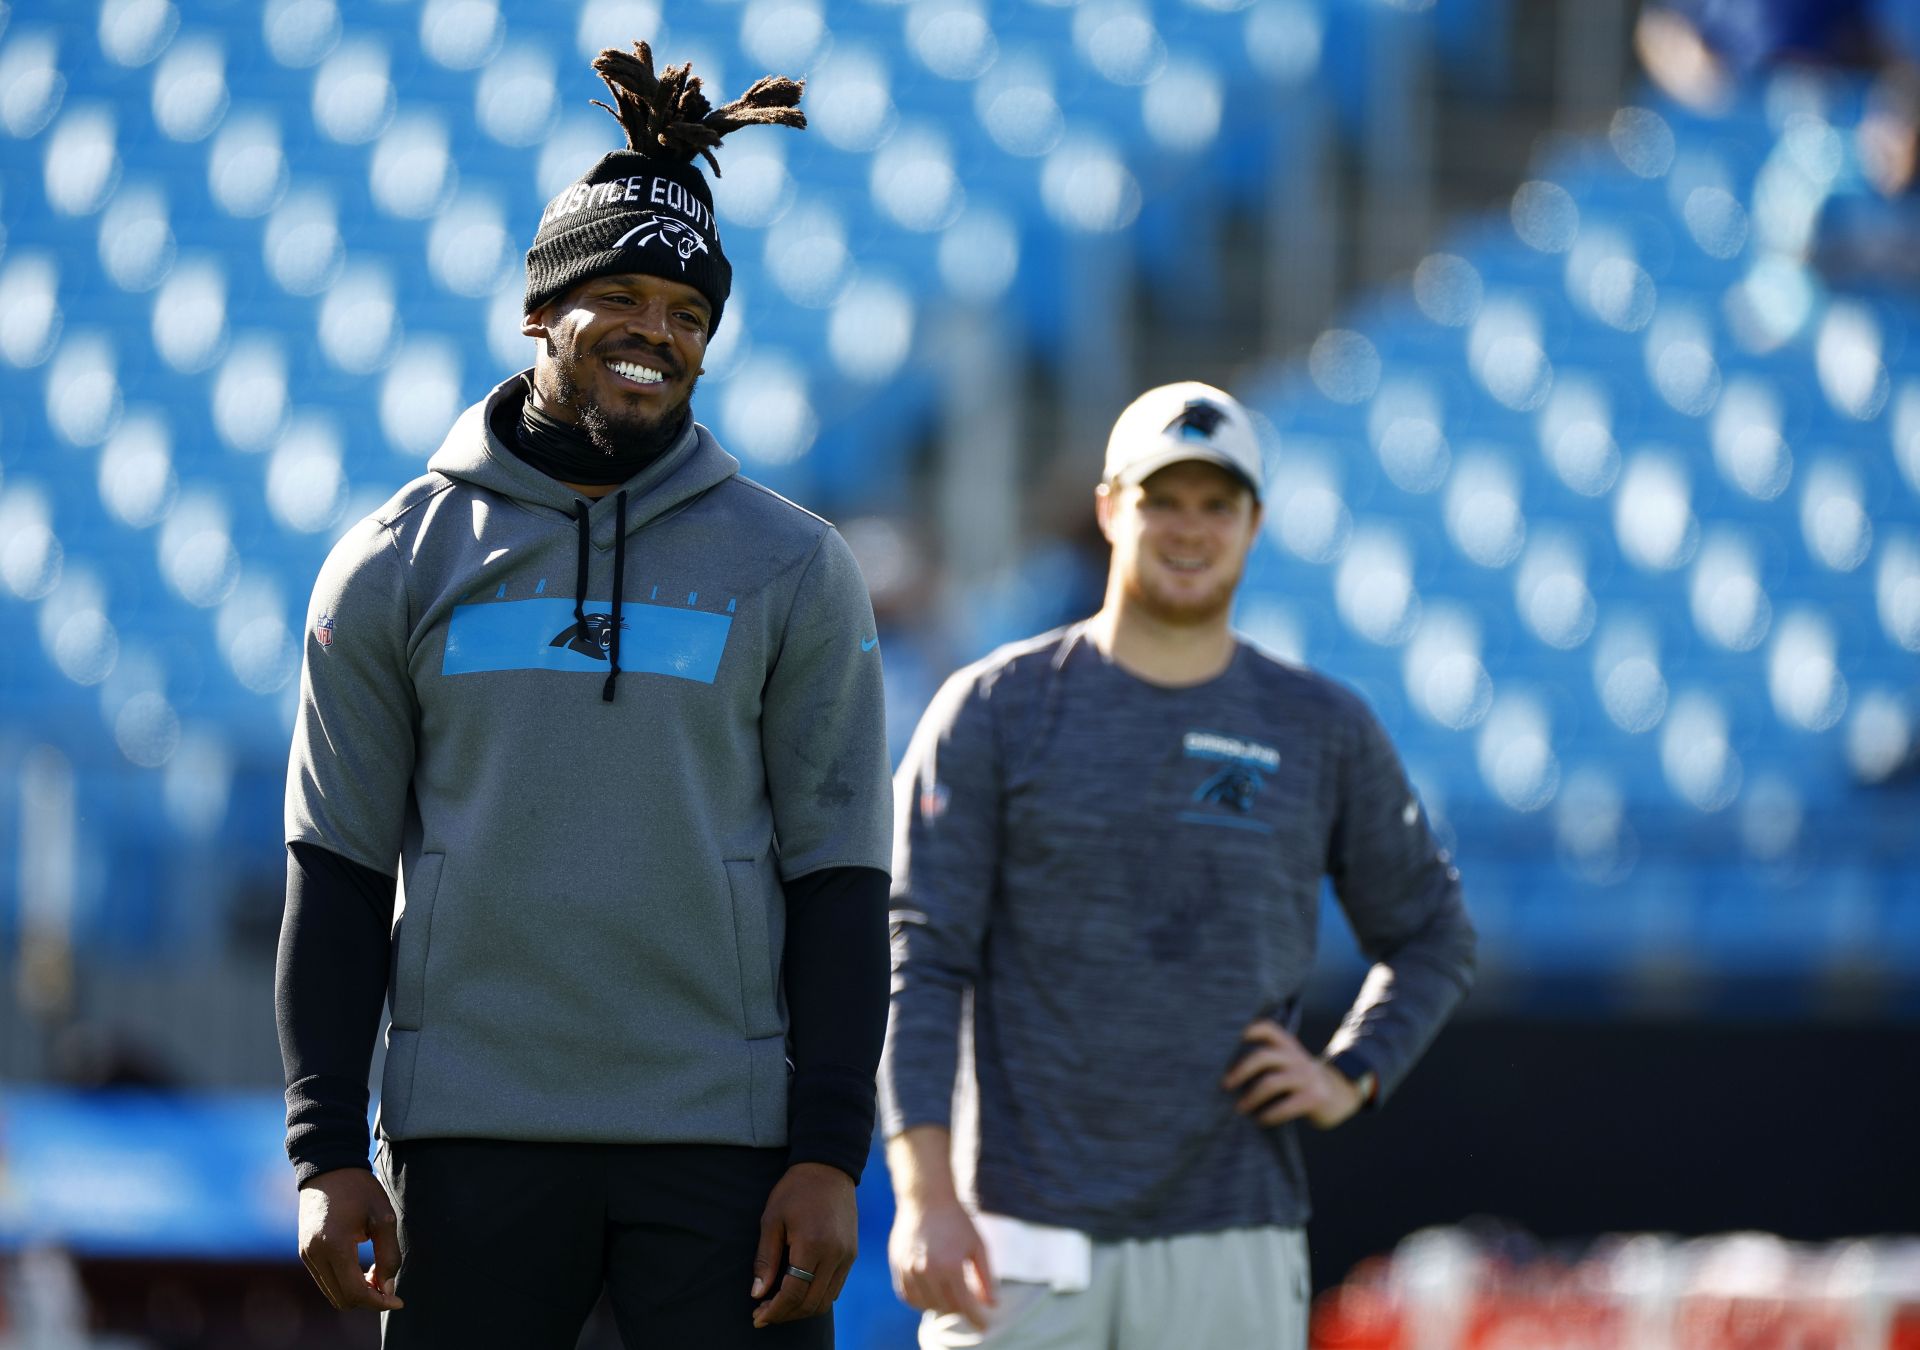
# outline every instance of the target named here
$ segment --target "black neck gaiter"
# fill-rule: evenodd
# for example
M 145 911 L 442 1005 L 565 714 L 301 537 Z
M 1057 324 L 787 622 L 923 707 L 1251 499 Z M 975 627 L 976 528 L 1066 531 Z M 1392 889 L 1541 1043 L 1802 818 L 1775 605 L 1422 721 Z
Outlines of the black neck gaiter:
M 504 439 L 524 462 L 558 481 L 589 486 L 614 486 L 628 481 L 678 441 L 686 426 L 687 410 L 667 435 L 636 442 L 611 454 L 595 446 L 580 427 L 558 420 L 536 408 L 531 387 L 522 404 L 516 436 Z

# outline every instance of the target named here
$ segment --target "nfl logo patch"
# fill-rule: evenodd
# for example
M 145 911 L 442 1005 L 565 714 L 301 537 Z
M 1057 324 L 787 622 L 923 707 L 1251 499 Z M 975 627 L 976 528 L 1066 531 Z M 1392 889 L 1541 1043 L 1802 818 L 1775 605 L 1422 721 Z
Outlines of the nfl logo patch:
M 314 631 L 316 639 L 323 648 L 330 648 L 333 641 L 335 624 L 330 615 L 324 614 L 315 622 Z

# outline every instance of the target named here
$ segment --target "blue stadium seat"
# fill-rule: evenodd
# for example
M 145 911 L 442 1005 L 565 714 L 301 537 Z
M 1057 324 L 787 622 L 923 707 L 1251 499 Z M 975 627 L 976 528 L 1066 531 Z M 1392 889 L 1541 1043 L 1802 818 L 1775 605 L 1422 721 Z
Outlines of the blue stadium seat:
M 1861 785 L 1907 750 L 1920 610 L 1920 556 L 1909 541 L 1920 512 L 1920 477 L 1885 454 L 1915 424 L 1886 412 L 1910 353 L 1910 301 L 1833 295 L 1775 252 L 1781 189 L 1764 166 L 1828 154 L 1825 122 L 1771 122 L 1751 105 L 1712 121 L 1653 105 L 1623 110 L 1608 136 L 1561 151 L 1517 194 L 1508 221 L 1470 225 L 1416 273 L 1412 296 L 1371 299 L 1316 345 L 1306 374 L 1270 385 L 1258 400 L 1280 433 L 1282 470 L 1270 488 L 1269 538 L 1257 554 L 1242 612 L 1335 614 L 1305 627 L 1304 655 L 1375 697 L 1471 862 L 1495 959 L 1607 972 L 1675 958 L 1729 973 L 1808 975 L 1871 950 L 1883 928 L 1909 932 L 1911 901 L 1894 901 L 1895 880 L 1912 855 L 1839 842 L 1889 837 L 1913 808 L 1911 789 Z M 1383 537 L 1404 541 L 1413 579 L 1379 551 Z M 1843 91 L 1825 105 L 1839 127 L 1856 100 Z M 1406 585 L 1419 594 L 1417 617 L 1395 608 Z M 1839 920 L 1822 897 L 1845 896 Z
M 1774 857 L 1756 896 L 1751 852 L 1797 810 L 1803 842 L 1823 831 L 1896 832 L 1911 792 L 1863 785 L 1911 726 L 1920 580 L 1920 308 L 1906 298 L 1833 294 L 1789 244 L 1867 201 L 1845 143 L 1860 97 L 1843 84 L 1775 89 L 1712 119 L 1652 100 L 1538 165 L 1506 214 L 1464 224 L 1403 289 L 1358 303 L 1304 363 L 1250 394 L 1278 433 L 1267 519 L 1241 610 L 1249 631 L 1354 683 L 1373 701 L 1473 866 L 1493 959 L 1553 969 L 1632 970 L 1673 956 L 1740 969 L 1805 969 L 1867 940 L 1920 963 L 1920 901 L 1884 848 L 1855 876 L 1816 856 L 1801 873 Z M 536 204 L 619 138 L 580 69 L 617 7 L 511 9 L 497 25 L 445 30 L 433 5 L 333 9 L 277 4 L 187 13 L 155 60 L 125 66 L 103 53 L 92 8 L 0 30 L 5 196 L 0 198 L 0 562 L 0 695 L 82 768 L 83 802 L 109 837 L 90 940 L 167 943 L 194 926 L 158 911 L 170 883 L 145 861 L 189 834 L 256 857 L 276 788 L 307 586 L 334 535 L 421 467 L 453 415 L 527 352 L 517 330 L 519 257 Z M 902 444 L 926 434 L 940 393 L 932 321 L 956 301 L 997 306 L 1012 344 L 1052 342 L 1068 319 L 1069 264 L 1101 236 L 1151 270 L 1175 268 L 1183 231 L 1262 196 L 1291 153 L 1280 137 L 1324 105 L 1348 129 L 1401 114 L 1392 75 L 1432 36 L 1442 60 L 1463 61 L 1500 2 L 1392 7 L 1367 0 L 914 6 L 757 1 L 672 12 L 662 57 L 695 56 L 722 98 L 769 65 L 810 76 L 814 132 L 740 139 L 716 188 L 739 290 L 702 393 L 703 414 L 771 485 L 853 511 L 909 500 Z M 1041 585 L 1014 586 L 980 611 L 982 643 L 1044 622 Z M 1862 917 L 1842 925 L 1809 898 L 1830 881 Z M 0 933 L 16 899 L 11 871 L 0 874 Z M 1284 118 L 1225 117 L 1244 106 L 1286 107 Z

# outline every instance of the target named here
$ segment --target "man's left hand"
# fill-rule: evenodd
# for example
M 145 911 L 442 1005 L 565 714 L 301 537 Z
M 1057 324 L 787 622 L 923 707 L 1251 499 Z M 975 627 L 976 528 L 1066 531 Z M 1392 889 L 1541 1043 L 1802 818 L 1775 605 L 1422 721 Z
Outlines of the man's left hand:
M 1258 1019 L 1247 1027 L 1242 1038 L 1251 1048 L 1234 1065 L 1222 1081 L 1223 1089 L 1240 1094 L 1236 1109 L 1255 1118 L 1264 1127 L 1304 1118 L 1323 1130 L 1333 1128 L 1352 1116 L 1363 1103 L 1359 1087 L 1310 1052 L 1284 1027 L 1269 1019 Z
M 751 1296 L 761 1300 L 753 1311 L 755 1327 L 816 1316 L 828 1310 L 841 1291 L 857 1251 L 857 1219 L 854 1182 L 848 1174 L 828 1164 L 803 1162 L 791 1165 L 771 1192 L 761 1222 L 760 1240 L 754 1261 Z M 788 1272 L 790 1266 L 813 1274 L 811 1282 Z

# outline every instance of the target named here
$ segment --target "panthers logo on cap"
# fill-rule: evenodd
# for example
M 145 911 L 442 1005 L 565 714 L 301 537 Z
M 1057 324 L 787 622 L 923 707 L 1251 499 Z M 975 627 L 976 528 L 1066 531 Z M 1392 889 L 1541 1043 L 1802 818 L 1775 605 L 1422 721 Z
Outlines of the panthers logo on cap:
M 709 253 L 708 245 L 698 232 L 686 223 L 649 212 L 641 221 L 614 242 L 613 248 L 641 247 L 657 243 L 662 244 L 675 251 L 684 272 L 687 260 L 697 253 Z
M 1184 439 L 1210 440 L 1226 416 L 1225 410 L 1209 400 L 1195 398 L 1188 401 L 1182 410 L 1166 427 L 1166 431 L 1177 435 Z

